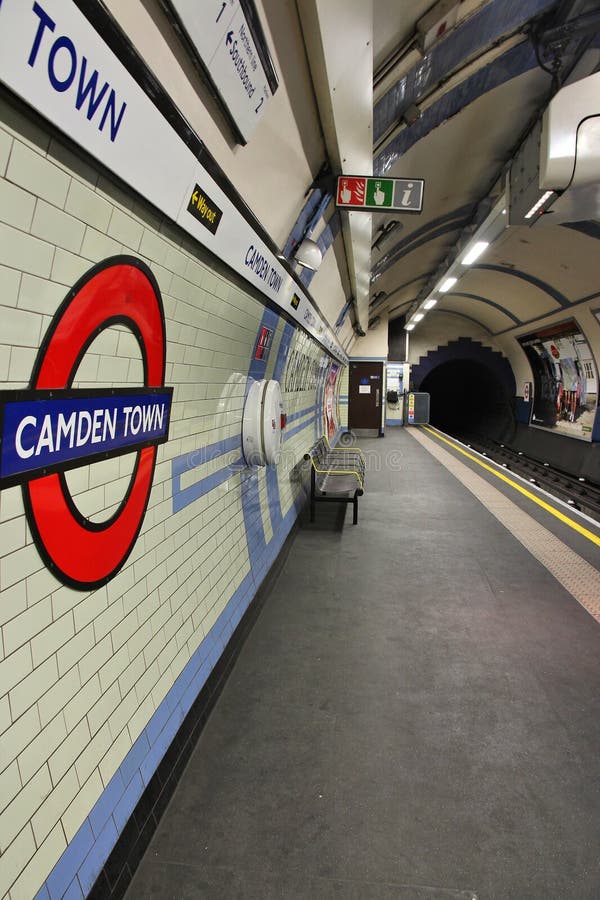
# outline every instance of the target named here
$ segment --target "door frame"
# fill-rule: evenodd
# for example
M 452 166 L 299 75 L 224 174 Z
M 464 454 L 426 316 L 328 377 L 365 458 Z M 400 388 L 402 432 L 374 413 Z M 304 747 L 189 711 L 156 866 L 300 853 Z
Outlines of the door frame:
M 363 364 L 381 367 L 380 398 L 380 412 L 379 421 L 377 426 L 365 426 L 355 425 L 354 427 L 358 429 L 366 428 L 376 430 L 379 438 L 384 436 L 385 387 L 386 381 L 386 366 L 387 360 L 383 357 L 350 357 L 348 363 L 348 428 L 352 429 L 351 420 L 352 390 L 351 389 L 351 368 L 353 364 Z

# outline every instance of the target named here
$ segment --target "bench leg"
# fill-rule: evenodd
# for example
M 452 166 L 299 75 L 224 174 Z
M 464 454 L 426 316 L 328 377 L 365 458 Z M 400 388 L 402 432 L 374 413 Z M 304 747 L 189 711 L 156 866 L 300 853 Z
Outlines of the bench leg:
M 312 524 L 315 520 L 315 473 L 314 468 L 311 467 L 311 483 L 310 506 L 310 521 Z
M 357 494 L 354 495 L 353 504 L 353 523 L 355 526 L 358 522 L 358 498 Z

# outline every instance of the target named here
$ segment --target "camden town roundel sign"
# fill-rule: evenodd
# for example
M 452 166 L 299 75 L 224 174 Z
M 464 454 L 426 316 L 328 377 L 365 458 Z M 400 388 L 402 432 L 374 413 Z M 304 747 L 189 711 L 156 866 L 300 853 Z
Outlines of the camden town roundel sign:
M 151 270 L 137 258 L 117 255 L 91 268 L 74 286 L 54 316 L 34 365 L 29 391 L 1 393 L 2 447 L 0 486 L 22 483 L 26 512 L 36 545 L 47 565 L 60 580 L 73 587 L 88 590 L 104 584 L 120 570 L 133 548 L 143 522 L 151 490 L 158 444 L 167 440 L 173 389 L 164 387 L 166 346 L 164 314 L 160 291 Z M 117 324 L 127 327 L 138 341 L 143 363 L 144 387 L 73 389 L 73 385 L 79 365 L 89 347 L 102 331 Z M 125 497 L 110 518 L 101 522 L 90 521 L 79 512 L 68 487 L 64 472 L 74 467 L 136 451 L 136 460 Z

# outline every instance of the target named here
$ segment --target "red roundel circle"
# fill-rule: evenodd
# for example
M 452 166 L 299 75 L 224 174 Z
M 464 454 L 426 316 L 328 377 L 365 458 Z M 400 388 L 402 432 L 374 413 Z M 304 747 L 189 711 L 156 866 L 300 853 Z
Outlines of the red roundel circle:
M 31 384 L 32 389 L 70 388 L 80 362 L 90 344 L 105 328 L 118 323 L 126 325 L 137 337 L 142 352 L 145 387 L 164 387 L 166 343 L 163 307 L 159 288 L 150 269 L 135 257 L 119 256 L 108 259 L 88 271 L 75 285 L 56 314 L 37 357 Z M 150 494 L 157 450 L 156 445 L 139 450 L 128 491 L 117 512 L 106 522 L 96 523 L 86 520 L 77 509 L 71 497 L 63 473 L 52 474 L 31 481 L 24 486 L 25 502 L 31 527 L 37 546 L 49 567 L 64 582 L 79 589 L 90 589 L 102 585 L 116 574 L 130 554 L 142 524 Z

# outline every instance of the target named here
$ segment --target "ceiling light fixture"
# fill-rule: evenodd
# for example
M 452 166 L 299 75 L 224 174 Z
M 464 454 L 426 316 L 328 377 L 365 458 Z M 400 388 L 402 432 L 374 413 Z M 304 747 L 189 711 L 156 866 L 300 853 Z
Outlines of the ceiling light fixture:
M 416 313 L 413 317 L 414 322 L 418 322 L 422 320 L 424 317 L 424 313 Z
M 524 219 L 529 219 L 533 217 L 536 213 L 541 211 L 541 209 L 548 200 L 553 196 L 554 192 L 552 191 L 546 191 L 538 201 L 531 208 L 525 215 Z
M 449 291 L 454 285 L 458 280 L 458 278 L 452 276 L 445 279 L 438 289 L 440 292 L 445 293 Z
M 415 325 L 413 324 L 409 324 L 405 326 L 405 330 L 407 331 L 411 331 L 414 329 Z
M 487 248 L 489 245 L 489 241 L 477 241 L 466 254 L 462 260 L 462 265 L 466 266 L 470 265 L 478 259 Z
M 447 262 L 441 283 L 437 280 L 440 278 L 439 269 L 435 282 L 426 286 L 423 292 L 425 297 L 420 303 L 421 309 L 427 310 L 436 304 L 440 297 L 431 296 L 438 292 L 447 293 L 463 275 L 466 270 L 462 267 L 470 264 L 502 235 L 506 228 L 506 197 L 504 192 L 496 201 L 492 209 L 473 234 L 471 228 L 463 230 L 463 237 L 470 234 L 461 251 L 449 265 Z M 488 207 L 492 201 L 489 197 L 485 205 Z
M 322 261 L 322 252 L 316 242 L 309 238 L 304 238 L 298 247 L 294 254 L 294 259 L 303 267 L 313 271 L 317 271 Z

